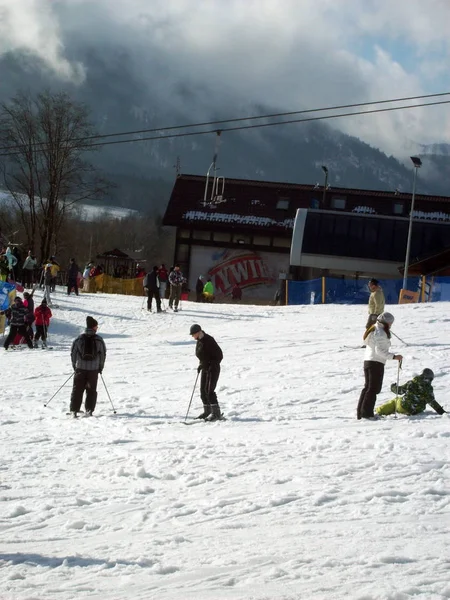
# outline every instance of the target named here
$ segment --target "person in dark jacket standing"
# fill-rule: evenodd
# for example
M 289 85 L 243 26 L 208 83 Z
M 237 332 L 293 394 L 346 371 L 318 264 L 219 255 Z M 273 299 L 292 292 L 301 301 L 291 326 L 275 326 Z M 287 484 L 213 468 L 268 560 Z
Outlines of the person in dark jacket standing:
M 72 289 L 74 289 L 76 295 L 79 296 L 78 287 L 78 278 L 79 268 L 74 258 L 71 258 L 67 273 L 68 278 L 67 287 L 67 295 L 70 295 Z
M 146 274 L 143 280 L 143 287 L 147 294 L 147 310 L 151 312 L 153 296 L 155 299 L 158 314 L 162 312 L 161 306 L 161 302 L 159 289 L 160 285 L 158 273 L 158 267 L 154 266 L 152 271 L 150 273 Z
M 204 332 L 198 324 L 193 324 L 190 329 L 190 334 L 196 341 L 196 355 L 200 362 L 198 368 L 198 373 L 201 373 L 200 392 L 204 410 L 197 418 L 212 421 L 223 419 L 220 409 L 215 391 L 220 374 L 220 364 L 223 358 L 223 352 L 213 337 Z
M 179 303 L 181 297 L 182 285 L 184 281 L 184 277 L 180 269 L 180 265 L 175 265 L 174 269 L 170 272 L 169 277 L 170 287 L 169 308 L 173 308 L 174 312 L 177 312 Z
M 10 329 L 8 335 L 5 340 L 4 345 L 5 350 L 8 350 L 9 346 L 16 336 L 18 334 L 23 336 L 29 348 L 33 350 L 33 344 L 27 328 L 26 318 L 28 314 L 28 310 L 24 305 L 22 300 L 20 297 L 16 297 L 12 306 L 9 310 Z
M 202 275 L 200 275 L 197 280 L 196 285 L 196 302 L 203 302 L 204 298 L 203 297 L 203 290 L 204 284 Z
M 32 326 L 32 325 L 35 320 L 34 309 L 34 298 L 33 300 L 34 291 L 30 293 L 25 291 L 23 295 L 24 299 L 23 304 L 27 309 L 28 313 L 25 318 L 25 322 L 27 327 L 28 334 L 33 341 L 34 336 L 34 332 Z
M 75 419 L 81 408 L 84 392 L 86 389 L 85 411 L 88 416 L 92 415 L 96 407 L 98 374 L 102 374 L 106 358 L 106 347 L 103 338 L 97 335 L 98 323 L 93 317 L 89 316 L 86 319 L 86 328 L 85 332 L 75 339 L 72 345 L 71 354 L 72 365 L 75 372 L 73 382 L 73 386 L 70 403 L 70 412 Z

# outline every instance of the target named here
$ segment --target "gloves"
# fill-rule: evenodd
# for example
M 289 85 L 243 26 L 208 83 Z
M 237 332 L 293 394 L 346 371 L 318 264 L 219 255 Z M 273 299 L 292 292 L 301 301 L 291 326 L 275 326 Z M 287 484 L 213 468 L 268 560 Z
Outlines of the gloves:
M 202 365 L 200 364 L 197 368 L 197 373 L 200 373 L 202 370 Z
M 397 385 L 396 383 L 392 383 L 390 387 L 391 392 L 393 393 L 397 393 Z

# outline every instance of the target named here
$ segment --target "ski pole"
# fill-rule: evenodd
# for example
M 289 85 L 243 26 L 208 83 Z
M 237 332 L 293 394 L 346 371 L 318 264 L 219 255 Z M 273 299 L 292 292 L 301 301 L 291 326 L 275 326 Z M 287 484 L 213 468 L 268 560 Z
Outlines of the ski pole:
M 194 387 L 192 393 L 187 411 L 184 422 L 186 422 L 190 409 L 194 394 L 196 388 L 199 375 L 199 372 L 197 372 L 197 376 L 195 380 Z
M 53 399 L 66 384 L 73 376 L 74 374 L 73 372 L 64 383 L 50 399 L 47 403 L 44 403 L 44 407 L 47 407 L 49 404 Z
M 397 418 L 397 413 L 396 408 L 398 397 L 398 392 L 400 376 L 400 371 L 402 367 L 402 361 L 401 359 L 398 363 L 397 380 L 396 395 L 394 407 L 394 418 Z
M 393 335 L 400 341 L 407 346 L 410 345 L 404 341 L 397 335 L 391 330 L 392 335 Z
M 116 410 L 115 409 L 112 401 L 108 390 L 106 386 L 105 382 L 101 373 L 100 374 L 101 378 L 107 394 L 109 399 L 112 406 L 112 407 L 114 414 L 116 414 Z

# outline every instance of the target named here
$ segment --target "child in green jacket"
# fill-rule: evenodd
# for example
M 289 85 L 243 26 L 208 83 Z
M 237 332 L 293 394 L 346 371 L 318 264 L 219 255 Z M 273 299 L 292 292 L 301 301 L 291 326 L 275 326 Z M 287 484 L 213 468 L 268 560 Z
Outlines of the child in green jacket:
M 414 415 L 423 412 L 428 404 L 440 415 L 446 413 L 442 406 L 435 400 L 432 384 L 434 377 L 433 371 L 429 368 L 425 368 L 422 373 L 406 383 L 402 386 L 398 386 L 394 382 L 391 386 L 391 391 L 397 394 L 396 398 L 376 408 L 375 411 L 378 415 L 389 415 L 396 412 L 401 414 L 410 415 Z

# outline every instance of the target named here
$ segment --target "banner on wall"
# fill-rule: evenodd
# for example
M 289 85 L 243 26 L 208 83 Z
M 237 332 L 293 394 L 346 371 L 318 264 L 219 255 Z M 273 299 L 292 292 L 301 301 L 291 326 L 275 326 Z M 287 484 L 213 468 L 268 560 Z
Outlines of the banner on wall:
M 230 296 L 233 287 L 237 282 L 243 293 L 243 297 L 251 298 L 272 299 L 280 284 L 280 274 L 286 273 L 289 269 L 289 254 L 262 252 L 256 252 L 252 250 L 229 249 L 221 248 L 193 247 L 191 255 L 189 287 L 195 289 L 195 282 L 200 274 L 206 280 L 211 277 L 216 297 Z

